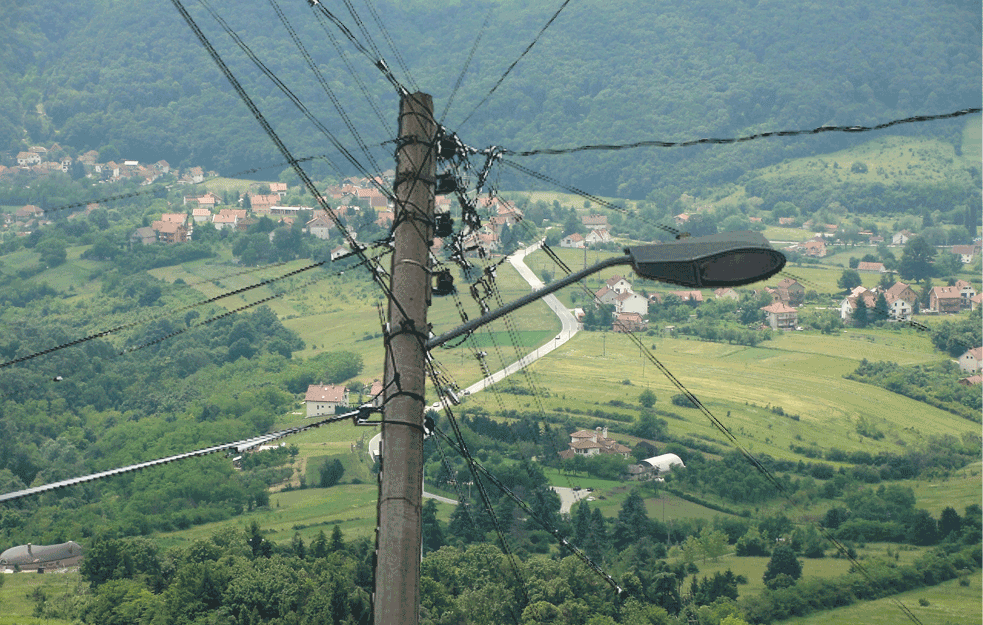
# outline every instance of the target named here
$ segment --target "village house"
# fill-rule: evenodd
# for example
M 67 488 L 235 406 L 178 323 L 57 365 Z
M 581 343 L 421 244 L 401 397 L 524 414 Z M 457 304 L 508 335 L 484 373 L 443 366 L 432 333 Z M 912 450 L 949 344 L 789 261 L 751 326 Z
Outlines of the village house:
M 338 385 L 310 385 L 305 396 L 306 405 L 308 418 L 325 415 L 335 415 L 337 408 L 349 408 L 349 392 L 346 387 Z
M 983 347 L 976 347 L 965 352 L 959 359 L 959 365 L 961 370 L 965 372 L 974 373 L 979 372 L 983 363 Z
M 330 257 L 332 261 L 334 261 L 350 253 L 350 251 L 346 246 L 339 245 L 331 251 Z
M 887 271 L 883 263 L 879 262 L 862 261 L 858 263 L 857 271 L 862 272 L 869 272 L 884 273 Z
M 219 230 L 225 229 L 232 230 L 236 229 L 238 218 L 235 214 L 223 213 L 212 216 L 212 223 L 215 228 Z
M 970 386 L 983 384 L 983 376 L 979 375 L 975 375 L 964 378 L 959 379 L 958 383 L 965 386 Z
M 615 332 L 625 333 L 632 332 L 640 332 L 648 330 L 648 322 L 643 318 L 641 314 L 635 312 L 617 313 L 612 324 L 612 330 Z
M 631 451 L 630 448 L 608 437 L 608 428 L 597 427 L 594 431 L 582 430 L 572 433 L 568 449 L 558 453 L 564 459 L 569 459 L 578 455 L 588 457 L 603 454 L 618 454 L 627 459 Z
M 186 226 L 188 221 L 188 215 L 184 213 L 165 213 L 161 215 L 160 221 L 171 223 L 178 224 L 182 226 Z
M 971 299 L 977 295 L 975 289 L 970 282 L 962 280 L 956 280 L 954 286 L 959 290 L 961 299 L 961 308 L 965 309 L 967 308 L 971 308 Z
M 601 228 L 594 229 L 586 235 L 585 240 L 586 244 L 591 245 L 596 245 L 596 244 L 609 242 L 613 240 L 607 229 Z
M 648 301 L 645 297 L 630 291 L 619 294 L 614 298 L 615 312 L 619 314 L 626 313 L 635 313 L 643 317 L 648 316 Z
M 914 235 L 910 231 L 906 230 L 902 230 L 892 236 L 892 244 L 897 246 L 900 245 L 905 245 Z
M 715 299 L 725 299 L 739 300 L 740 296 L 733 288 L 727 287 L 725 288 L 719 288 L 714 291 L 714 295 Z
M 767 324 L 774 330 L 782 329 L 787 330 L 794 330 L 797 325 L 797 310 L 781 302 L 777 302 L 761 308 L 765 312 Z
M 26 205 L 14 212 L 15 219 L 18 221 L 25 221 L 43 216 L 44 212 L 42 209 L 34 205 Z
M 145 227 L 137 228 L 131 236 L 130 239 L 131 243 L 138 243 L 148 245 L 157 242 L 157 234 L 153 227 Z
M 287 190 L 287 184 L 280 182 L 273 182 L 269 184 L 271 194 L 274 193 L 282 197 L 286 194 Z
M 932 288 L 929 299 L 929 305 L 930 309 L 938 313 L 958 313 L 962 306 L 963 299 L 960 287 L 954 286 L 937 286 Z
M 891 288 L 884 292 L 885 298 L 888 304 L 889 310 L 889 315 L 896 320 L 902 321 L 910 319 L 913 313 L 913 309 L 914 305 L 917 300 L 917 296 L 912 289 L 903 283 L 897 282 Z
M 333 227 L 333 225 L 327 217 L 316 217 L 305 224 L 307 231 L 313 236 L 319 239 L 326 240 L 330 238 L 330 232 Z
M 258 215 L 266 215 L 270 213 L 271 207 L 277 205 L 280 200 L 280 196 L 276 194 L 266 194 L 262 195 L 256 194 L 255 195 L 251 194 L 249 197 L 250 206 L 253 212 Z
M 187 241 L 188 232 L 183 224 L 172 221 L 167 221 L 160 220 L 152 222 L 151 227 L 157 234 L 157 241 L 170 244 L 183 242 Z
M 779 297 L 782 302 L 794 307 L 801 306 L 804 301 L 805 288 L 793 278 L 784 278 L 776 287 Z
M 956 245 L 951 248 L 951 253 L 960 256 L 961 262 L 964 264 L 972 263 L 974 257 L 978 250 L 976 245 Z
M 983 304 L 983 293 L 978 293 L 970 299 L 970 308 L 973 312 Z
M 600 228 L 607 229 L 609 225 L 607 215 L 595 214 L 585 216 L 581 217 L 582 224 L 589 229 L 593 229 Z
M 192 218 L 195 223 L 200 223 L 207 222 L 211 221 L 212 215 L 211 209 L 206 208 L 202 208 L 201 207 L 192 209 Z
M 576 248 L 580 249 L 585 247 L 585 241 L 583 236 L 578 233 L 574 233 L 560 239 L 560 244 L 561 248 Z
M 852 319 L 857 308 L 857 303 L 858 299 L 862 299 L 867 309 L 872 310 L 876 304 L 877 294 L 861 286 L 857 286 L 839 305 L 841 319 L 844 323 L 848 323 Z
M 42 160 L 40 154 L 28 151 L 26 152 L 19 152 L 16 157 L 18 166 L 26 167 L 37 164 L 40 164 Z
M 669 295 L 674 295 L 684 302 L 689 302 L 702 303 L 704 300 L 702 291 L 696 290 L 680 290 L 670 292 Z

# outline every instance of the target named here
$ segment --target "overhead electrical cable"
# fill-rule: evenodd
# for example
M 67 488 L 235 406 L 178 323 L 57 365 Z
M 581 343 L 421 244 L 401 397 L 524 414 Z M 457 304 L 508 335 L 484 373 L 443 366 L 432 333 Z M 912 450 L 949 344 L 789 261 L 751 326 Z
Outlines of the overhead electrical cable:
M 12 501 L 62 488 L 104 479 L 170 463 L 226 451 L 242 450 L 332 423 L 356 418 L 363 411 L 358 410 L 327 418 L 308 424 L 234 442 L 217 445 L 136 464 L 42 485 L 8 493 L 0 494 L 0 502 Z
M 311 179 L 297 161 L 235 77 L 180 0 L 171 0 L 190 28 L 242 100 L 284 157 L 289 163 L 308 191 L 332 220 L 343 235 L 351 250 L 360 256 L 362 261 L 369 265 L 375 281 L 387 296 L 391 296 L 390 290 L 383 279 L 385 272 L 378 264 L 372 265 L 361 246 L 326 203 Z M 391 298 L 394 305 L 402 310 L 402 306 L 395 298 Z
M 378 164 L 366 145 L 357 129 L 326 80 L 281 8 L 277 0 L 268 0 L 284 27 L 288 32 L 295 45 L 301 53 L 310 70 L 316 77 L 323 90 L 330 100 L 364 155 L 376 172 L 381 172 L 382 168 Z
M 559 15 L 571 0 L 565 0 L 542 28 L 530 44 L 526 47 L 515 61 L 509 66 L 484 98 L 471 111 L 458 126 L 459 128 L 464 126 L 474 114 L 494 93 L 515 67 L 540 39 L 552 23 L 556 20 Z
M 376 9 L 372 0 L 365 0 L 368 8 L 373 20 L 381 31 L 396 59 L 397 63 L 403 71 L 409 83 L 416 92 L 420 91 L 419 87 L 413 77 L 409 68 L 395 44 L 393 39 Z
M 614 151 L 650 147 L 670 148 L 695 146 L 705 144 L 729 144 L 745 142 L 764 138 L 814 135 L 831 132 L 860 133 L 885 129 L 896 125 L 934 121 L 955 118 L 981 112 L 981 108 L 968 108 L 949 113 L 934 115 L 919 115 L 891 121 L 871 126 L 854 125 L 850 126 L 821 126 L 813 129 L 797 130 L 770 131 L 732 138 L 704 138 L 681 141 L 648 140 L 624 144 L 610 144 L 588 145 L 569 148 L 539 149 L 520 151 L 504 149 L 504 153 L 515 156 L 558 155 L 589 151 Z
M 198 0 L 199 2 L 237 45 L 250 59 L 256 67 L 264 73 L 311 123 L 327 137 L 332 144 L 345 158 L 353 166 L 382 193 L 388 198 L 393 199 L 393 193 L 383 185 L 374 174 L 370 173 L 362 164 L 309 109 L 278 76 L 267 67 L 252 50 L 227 23 L 224 19 L 213 10 L 206 0 Z M 311 191 L 312 195 L 316 195 L 316 191 Z
M 146 324 L 175 315 L 181 312 L 216 302 L 226 298 L 242 294 L 251 290 L 265 286 L 324 265 L 326 261 L 323 261 L 300 268 L 278 277 L 265 280 L 255 284 L 217 295 L 195 303 L 186 305 L 145 319 L 137 320 L 105 330 L 53 347 L 7 361 L 0 364 L 0 369 L 93 340 L 114 334 L 127 329 Z
M 486 16 L 481 28 L 478 32 L 467 59 L 459 74 L 452 91 L 445 106 L 438 123 L 442 126 L 446 117 L 463 82 L 464 77 L 467 72 L 474 57 L 475 53 L 484 33 L 486 32 L 491 16 L 491 9 Z

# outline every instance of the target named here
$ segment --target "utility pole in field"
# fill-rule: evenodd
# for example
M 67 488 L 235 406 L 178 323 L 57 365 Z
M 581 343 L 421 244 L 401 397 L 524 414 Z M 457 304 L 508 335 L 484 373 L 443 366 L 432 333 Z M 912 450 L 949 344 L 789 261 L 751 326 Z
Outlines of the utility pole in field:
M 385 397 L 382 426 L 382 458 L 378 507 L 378 528 L 375 578 L 374 619 L 376 625 L 410 625 L 418 623 L 420 602 L 419 589 L 421 552 L 421 532 L 426 346 L 428 336 L 427 313 L 431 292 L 429 256 L 434 231 L 435 135 L 432 96 L 416 92 L 401 96 L 396 178 L 395 182 L 394 251 L 392 259 L 385 367 Z

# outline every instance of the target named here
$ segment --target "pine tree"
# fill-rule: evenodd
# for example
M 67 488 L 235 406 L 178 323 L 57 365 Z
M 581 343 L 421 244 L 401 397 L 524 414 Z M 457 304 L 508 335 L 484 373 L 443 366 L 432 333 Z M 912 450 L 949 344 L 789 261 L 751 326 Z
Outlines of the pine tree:
M 801 564 L 796 558 L 794 553 L 790 547 L 783 544 L 776 548 L 766 568 L 763 578 L 764 584 L 770 588 L 776 585 L 773 582 L 783 575 L 788 577 L 793 583 L 801 577 Z M 779 580 L 779 585 L 790 585 L 788 584 L 783 584 L 782 580 Z

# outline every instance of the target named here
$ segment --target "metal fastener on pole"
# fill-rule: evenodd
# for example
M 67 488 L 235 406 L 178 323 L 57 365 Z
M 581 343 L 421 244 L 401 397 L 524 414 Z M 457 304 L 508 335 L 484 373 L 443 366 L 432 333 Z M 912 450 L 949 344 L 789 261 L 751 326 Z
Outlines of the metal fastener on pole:
M 427 321 L 431 284 L 428 260 L 433 235 L 436 125 L 433 119 L 433 104 L 430 94 L 415 93 L 402 96 L 395 190 L 396 196 L 394 239 L 385 367 L 385 398 L 382 427 L 382 457 L 378 511 L 377 554 L 373 603 L 375 625 L 409 625 L 419 623 L 419 596 L 423 462 L 423 431 Z

